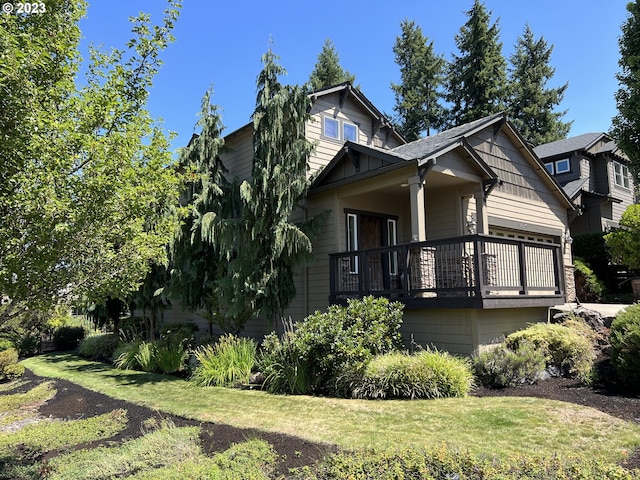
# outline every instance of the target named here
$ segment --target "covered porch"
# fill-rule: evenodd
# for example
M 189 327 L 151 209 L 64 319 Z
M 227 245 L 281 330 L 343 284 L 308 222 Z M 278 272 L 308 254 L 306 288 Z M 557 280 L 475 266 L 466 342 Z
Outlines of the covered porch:
M 409 308 L 497 308 L 553 306 L 564 301 L 564 270 L 561 246 L 556 244 L 476 234 L 429 241 L 420 241 L 376 248 L 330 254 L 330 303 L 344 303 L 347 299 L 369 295 L 382 296 L 401 301 Z

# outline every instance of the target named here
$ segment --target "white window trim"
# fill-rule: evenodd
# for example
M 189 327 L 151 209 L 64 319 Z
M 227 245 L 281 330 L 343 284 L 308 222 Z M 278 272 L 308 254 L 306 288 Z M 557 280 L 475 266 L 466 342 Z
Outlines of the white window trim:
M 631 181 L 630 173 L 628 167 L 628 166 L 616 161 L 613 161 L 613 172 L 614 182 L 616 186 L 621 188 L 630 189 Z M 620 178 L 620 181 L 617 179 Z
M 345 127 L 350 126 L 354 128 L 355 130 L 355 139 L 353 140 L 349 140 L 355 143 L 360 143 L 358 142 L 359 134 L 359 128 L 357 124 L 351 122 L 343 121 L 342 120 L 342 125 L 341 132 L 343 136 L 343 139 L 346 141 Z
M 358 124 L 345 120 L 340 119 L 329 115 L 322 115 L 322 136 L 327 139 L 334 141 L 346 141 L 345 128 L 347 126 L 354 127 L 355 131 L 355 140 L 350 140 L 355 143 L 359 143 L 359 128 Z M 337 136 L 331 136 L 327 134 L 326 122 L 333 122 L 336 124 L 336 128 Z
M 336 140 L 340 140 L 340 128 L 341 130 L 340 121 L 337 119 L 333 118 L 329 116 L 323 116 L 322 127 L 322 135 L 327 138 L 329 139 Z M 334 137 L 327 134 L 327 130 L 326 126 L 327 122 L 332 122 L 336 124 L 336 135 L 338 135 Z
M 571 166 L 570 161 L 571 160 L 567 159 L 556 160 L 554 166 L 556 174 L 567 173 L 571 171 Z M 567 168 L 560 171 L 559 164 L 563 162 L 567 162 Z
M 358 215 L 354 213 L 347 213 L 347 251 L 358 251 Z M 356 256 L 354 257 L 350 257 L 349 266 L 349 273 L 358 274 L 358 257 Z
M 397 220 L 393 219 L 387 219 L 387 246 L 393 246 L 397 245 Z M 390 275 L 398 275 L 398 252 L 394 251 L 389 253 L 389 271 Z
M 549 162 L 544 164 L 545 167 L 550 174 L 553 175 L 555 174 L 555 169 L 554 164 L 553 162 Z

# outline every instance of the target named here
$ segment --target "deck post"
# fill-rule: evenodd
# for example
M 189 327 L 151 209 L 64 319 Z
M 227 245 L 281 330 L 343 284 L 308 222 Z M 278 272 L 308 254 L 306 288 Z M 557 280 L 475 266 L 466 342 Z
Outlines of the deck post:
M 423 186 L 423 180 L 417 175 L 409 178 L 408 181 L 410 188 L 411 225 L 412 240 L 413 242 L 426 241 L 426 234 L 425 199 L 425 194 Z

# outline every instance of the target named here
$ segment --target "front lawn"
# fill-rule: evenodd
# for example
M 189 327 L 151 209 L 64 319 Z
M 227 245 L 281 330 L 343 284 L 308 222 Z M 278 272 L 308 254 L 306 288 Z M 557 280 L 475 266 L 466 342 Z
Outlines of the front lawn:
M 379 449 L 421 448 L 444 444 L 476 454 L 506 458 L 521 454 L 575 456 L 618 462 L 640 445 L 640 426 L 623 421 L 591 408 L 549 400 L 502 397 L 483 398 L 471 397 L 433 400 L 391 401 L 350 400 L 305 396 L 278 396 L 259 391 L 251 391 L 217 387 L 196 387 L 179 378 L 140 372 L 116 370 L 105 364 L 85 360 L 70 354 L 49 354 L 24 360 L 22 364 L 37 375 L 65 379 L 110 396 L 189 418 L 292 435 L 313 441 L 335 444 L 344 449 L 374 448 Z

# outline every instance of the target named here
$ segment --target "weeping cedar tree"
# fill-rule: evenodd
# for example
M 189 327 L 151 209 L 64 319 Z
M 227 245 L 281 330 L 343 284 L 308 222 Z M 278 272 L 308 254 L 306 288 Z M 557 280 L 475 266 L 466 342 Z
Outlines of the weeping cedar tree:
M 222 126 L 216 108 L 210 104 L 210 94 L 205 95 L 199 124 L 203 129 L 183 152 L 183 164 L 193 172 L 193 181 L 190 186 L 191 213 L 173 247 L 172 295 L 180 299 L 185 307 L 201 311 L 213 323 L 228 332 L 239 333 L 250 318 L 266 315 L 271 321 L 289 305 L 296 292 L 293 280 L 295 269 L 311 258 L 311 235 L 318 231 L 323 217 L 313 217 L 298 225 L 290 222 L 290 217 L 308 189 L 307 160 L 314 147 L 305 137 L 305 123 L 309 117 L 310 100 L 306 89 L 298 86 L 282 86 L 277 78 L 286 71 L 277 64 L 277 58 L 270 49 L 262 58 L 264 66 L 257 80 L 258 92 L 253 121 L 253 149 L 254 153 L 251 181 L 227 181 L 227 172 L 219 157 L 225 147 L 221 135 Z
M 561 119 L 567 111 L 554 112 L 554 108 L 560 104 L 569 83 L 557 88 L 546 88 L 547 83 L 553 76 L 556 70 L 549 64 L 553 46 L 549 47 L 543 37 L 536 41 L 530 27 L 526 25 L 523 36 L 518 39 L 515 52 L 510 59 L 511 66 L 510 73 L 510 94 L 508 102 L 508 109 L 510 118 L 518 130 L 526 140 L 535 145 L 545 144 L 565 138 L 569 131 L 572 122 L 564 123 Z
M 486 116 L 504 111 L 507 91 L 506 61 L 502 54 L 502 45 L 499 41 L 499 30 L 497 22 L 490 26 L 490 14 L 480 0 L 475 0 L 473 7 L 467 14 L 469 19 L 454 38 L 461 55 L 454 55 L 448 69 L 445 98 L 450 104 L 445 127 L 454 127 Z
M 315 146 L 305 138 L 305 123 L 309 120 L 311 103 L 307 89 L 299 86 L 283 86 L 277 78 L 287 72 L 277 63 L 278 58 L 270 49 L 263 57 L 263 69 L 257 80 L 258 93 L 253 119 L 253 137 L 254 155 L 251 184 L 245 180 L 239 188 L 243 204 L 243 215 L 247 230 L 241 255 L 235 260 L 239 263 L 238 270 L 243 281 L 242 290 L 236 293 L 246 295 L 254 314 L 264 314 L 274 323 L 276 315 L 281 314 L 295 296 L 294 273 L 296 268 L 311 258 L 312 238 L 318 231 L 322 222 L 322 216 L 311 217 L 302 224 L 291 223 L 290 217 L 305 195 L 308 187 L 308 159 Z
M 321 52 L 318 56 L 314 69 L 310 75 L 309 82 L 311 90 L 316 90 L 333 85 L 345 82 L 354 84 L 355 80 L 355 76 L 342 68 L 339 60 L 339 56 L 331 40 L 326 39 Z
M 612 119 L 613 127 L 611 132 L 620 147 L 630 159 L 630 168 L 637 186 L 640 182 L 640 64 L 638 57 L 640 50 L 640 7 L 637 1 L 627 3 L 628 16 L 621 28 L 623 33 L 619 38 L 620 57 L 619 61 L 620 71 L 616 76 L 619 82 L 619 88 L 615 95 L 618 114 Z
M 0 323 L 50 310 L 57 304 L 83 298 L 89 301 L 107 298 L 124 298 L 138 287 L 153 264 L 166 262 L 166 244 L 179 220 L 177 216 L 160 214 L 177 203 L 180 180 L 174 169 L 168 139 L 145 108 L 152 81 L 161 64 L 160 55 L 172 40 L 172 29 L 178 17 L 179 1 L 170 0 L 161 24 L 152 26 L 149 15 L 141 14 L 132 21 L 132 38 L 125 49 L 115 49 L 105 52 L 90 48 L 86 79 L 79 88 L 76 83 L 81 62 L 79 47 L 81 33 L 78 25 L 85 12 L 86 2 L 71 0 L 49 0 L 44 15 L 0 15 L 0 246 Z
M 395 56 L 395 62 L 400 66 L 401 80 L 399 84 L 392 83 L 391 87 L 395 94 L 395 104 L 394 109 L 397 115 L 395 122 L 400 133 L 409 141 L 421 138 L 424 131 L 429 136 L 431 128 L 439 129 L 442 125 L 442 121 L 444 117 L 444 109 L 440 103 L 442 95 L 441 88 L 444 81 L 445 61 L 443 57 L 434 53 L 433 42 L 429 42 L 424 36 L 421 29 L 414 21 L 404 20 L 401 24 L 402 35 L 397 37 L 393 49 Z
M 179 301 L 186 309 L 198 312 L 211 323 L 229 332 L 237 333 L 246 320 L 245 308 L 230 308 L 241 299 L 229 294 L 230 261 L 236 256 L 234 245 L 239 232 L 241 212 L 237 184 L 227 180 L 227 171 L 219 157 L 224 151 L 224 140 L 221 136 L 223 127 L 217 106 L 211 103 L 212 91 L 208 90 L 203 97 L 200 115 L 197 125 L 201 130 L 199 135 L 195 135 L 181 154 L 180 164 L 191 180 L 182 195 L 182 202 L 190 205 L 189 214 L 171 245 L 171 274 L 169 284 L 169 296 Z

